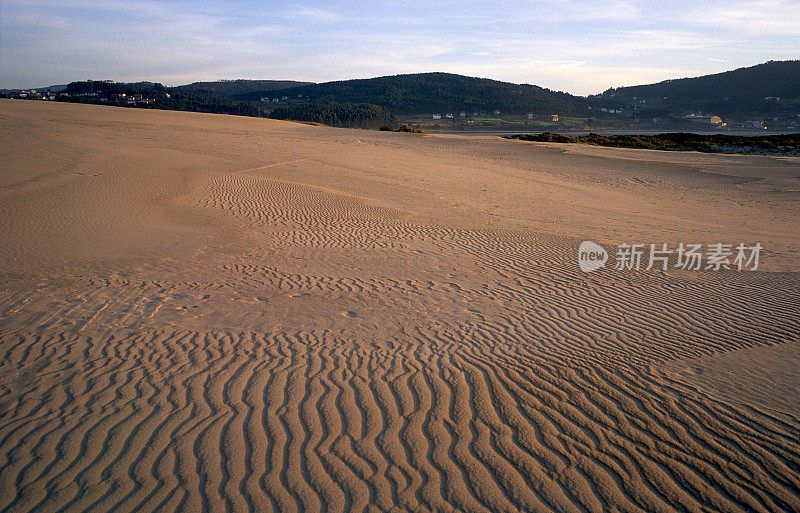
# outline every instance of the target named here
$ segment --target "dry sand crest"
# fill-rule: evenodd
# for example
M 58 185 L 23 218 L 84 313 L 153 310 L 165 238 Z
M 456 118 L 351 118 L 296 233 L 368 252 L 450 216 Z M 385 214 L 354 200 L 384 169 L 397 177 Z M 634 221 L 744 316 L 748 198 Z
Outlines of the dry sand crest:
M 800 351 L 800 182 L 800 160 L 566 147 L 481 138 L 438 137 L 330 129 L 261 119 L 1 100 L 0 116 L 0 511 L 23 511 L 796 511 L 800 510 L 800 403 L 796 365 Z M 603 242 L 763 242 L 763 273 L 578 271 L 574 250 L 584 237 Z

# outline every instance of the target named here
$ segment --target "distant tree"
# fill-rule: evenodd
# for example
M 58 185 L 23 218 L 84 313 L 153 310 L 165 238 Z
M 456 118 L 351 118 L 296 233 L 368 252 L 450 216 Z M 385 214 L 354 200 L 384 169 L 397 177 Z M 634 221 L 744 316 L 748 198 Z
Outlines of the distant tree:
M 336 127 L 377 129 L 385 125 L 391 125 L 397 122 L 396 117 L 385 108 L 375 105 L 363 103 L 359 104 L 341 103 L 331 102 L 283 107 L 275 109 L 268 116 L 272 118 L 279 119 L 315 122 Z
M 239 79 L 237 80 L 222 80 L 211 82 L 197 82 L 185 85 L 175 87 L 174 90 L 184 92 L 191 92 L 204 91 L 228 97 L 236 95 L 241 95 L 256 92 L 263 92 L 286 89 L 310 84 L 310 82 L 303 82 L 284 80 L 251 80 Z M 248 98 L 252 100 L 256 100 L 259 98 Z
M 517 114 L 532 112 L 547 114 L 557 112 L 565 114 L 585 114 L 588 104 L 585 98 L 526 84 L 517 84 L 445 73 L 423 73 L 313 84 L 274 91 L 257 91 L 230 97 L 239 100 L 257 101 L 263 96 L 286 96 L 290 99 L 301 98 L 303 102 L 311 104 L 324 103 L 331 101 L 338 103 L 366 103 L 378 105 L 398 114 L 416 114 L 438 112 L 471 111 L 488 111 L 499 110 L 505 113 Z
M 800 60 L 786 61 L 771 61 L 758 65 L 715 74 L 691 78 L 672 79 L 653 84 L 609 89 L 601 95 L 590 97 L 589 101 L 597 106 L 630 109 L 635 107 L 639 112 L 654 117 L 682 116 L 689 113 L 713 114 L 732 117 L 794 115 L 800 102 Z
M 118 83 L 110 81 L 81 81 L 68 84 L 65 92 L 71 96 L 59 96 L 58 100 L 85 103 L 106 103 L 110 105 L 175 110 L 254 116 L 260 116 L 264 113 L 259 107 L 249 102 L 234 101 L 221 95 L 205 90 L 186 90 L 182 88 L 167 88 L 159 83 L 146 82 L 128 83 Z M 152 101 L 145 103 L 141 102 L 129 103 L 129 97 L 137 94 Z

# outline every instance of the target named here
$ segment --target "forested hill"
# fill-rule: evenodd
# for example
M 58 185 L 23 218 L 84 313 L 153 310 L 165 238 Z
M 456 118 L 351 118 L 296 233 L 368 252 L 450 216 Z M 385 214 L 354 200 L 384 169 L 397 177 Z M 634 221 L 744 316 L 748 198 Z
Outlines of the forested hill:
M 225 80 L 202 82 L 196 82 L 178 86 L 173 89 L 186 92 L 206 91 L 225 96 L 241 95 L 256 92 L 265 92 L 312 84 L 309 82 L 305 82 L 286 80 L 256 80 L 239 79 L 235 80 Z
M 762 64 L 721 73 L 691 78 L 672 79 L 654 84 L 610 89 L 589 100 L 644 104 L 671 113 L 694 111 L 729 116 L 753 114 L 767 114 L 787 110 L 800 110 L 800 60 L 786 61 L 770 61 Z
M 373 129 L 391 126 L 397 122 L 396 117 L 386 109 L 377 105 L 328 102 L 319 104 L 297 103 L 290 105 L 268 105 L 273 108 L 267 111 L 260 102 L 236 101 L 224 95 L 200 87 L 196 90 L 179 87 L 169 88 L 154 82 L 120 83 L 107 80 L 73 82 L 67 85 L 65 93 L 56 97 L 56 101 L 148 108 L 227 114 L 316 122 L 338 127 L 368 128 Z
M 796 131 L 800 109 L 800 60 L 790 61 L 774 61 L 718 74 L 670 80 L 654 84 L 610 89 L 601 94 L 585 98 L 526 84 L 518 84 L 446 73 L 423 73 L 329 82 L 320 84 L 275 80 L 237 80 L 194 83 L 176 87 L 167 87 L 153 82 L 117 83 L 110 81 L 87 81 L 70 83 L 65 90 L 56 94 L 51 91 L 16 92 L 20 98 L 67 101 L 259 116 L 296 116 L 319 115 L 339 126 L 389 125 L 387 113 L 374 107 L 385 109 L 395 116 L 449 114 L 459 120 L 461 111 L 468 117 L 498 114 L 500 118 L 533 113 L 538 116 L 554 114 L 611 123 L 650 127 L 654 124 L 675 126 L 680 125 L 682 130 L 692 130 L 698 122 L 709 123 L 716 116 L 733 128 L 777 126 L 781 129 Z
M 570 114 L 585 113 L 587 104 L 585 98 L 526 84 L 517 84 L 445 73 L 423 73 L 331 82 L 294 87 L 278 91 L 259 91 L 240 95 L 234 98 L 242 100 L 257 100 L 262 96 L 284 95 L 291 99 L 301 98 L 310 103 L 333 101 L 343 103 L 370 103 L 384 107 L 396 114 L 408 114 L 460 112 L 492 112 L 497 110 L 504 114 L 522 114 L 530 112 L 543 114 L 556 113 Z

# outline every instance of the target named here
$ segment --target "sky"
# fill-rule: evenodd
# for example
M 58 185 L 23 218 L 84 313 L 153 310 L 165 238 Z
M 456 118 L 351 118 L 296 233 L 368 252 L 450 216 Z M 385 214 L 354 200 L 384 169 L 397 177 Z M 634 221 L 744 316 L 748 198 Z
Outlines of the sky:
M 150 80 L 173 86 L 194 81 L 243 78 L 307 80 L 317 82 L 417 72 L 441 71 L 535 85 L 582 95 L 597 94 L 611 87 L 651 83 L 666 79 L 715 73 L 772 60 L 800 59 L 800 0 L 698 1 L 578 1 L 556 0 L 527 1 L 501 0 L 465 1 L 276 1 L 272 2 L 147 0 L 0 0 L 0 88 L 40 87 L 84 79 L 126 81 Z

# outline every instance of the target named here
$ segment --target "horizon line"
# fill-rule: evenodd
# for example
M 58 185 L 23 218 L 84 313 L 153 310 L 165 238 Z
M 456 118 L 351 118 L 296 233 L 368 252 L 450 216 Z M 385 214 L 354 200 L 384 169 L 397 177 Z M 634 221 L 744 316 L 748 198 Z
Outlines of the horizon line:
M 591 96 L 599 95 L 606 91 L 624 88 L 646 86 L 677 80 L 700 78 L 708 76 L 713 76 L 776 62 L 784 63 L 793 62 L 800 62 L 800 59 L 791 59 L 781 60 L 772 59 L 720 72 L 666 79 L 656 82 L 609 87 L 605 91 L 586 95 L 576 94 L 563 90 L 553 89 L 541 85 L 525 82 L 514 82 L 488 77 L 484 77 L 444 71 L 425 71 L 421 72 L 388 74 L 373 76 L 320 81 L 319 82 L 307 80 L 290 78 L 230 78 L 204 79 L 173 85 L 166 85 L 162 82 L 148 79 L 120 81 L 109 79 L 95 79 L 89 78 L 81 80 L 73 80 L 63 83 L 56 83 L 39 87 L 0 87 L 0 90 L 10 91 L 32 89 L 45 89 L 55 86 L 68 85 L 69 83 L 86 81 L 103 82 L 108 81 L 121 84 L 132 83 L 141 83 L 145 82 L 164 85 L 166 87 L 179 87 L 199 83 L 250 81 L 295 82 L 301 82 L 307 85 L 314 85 L 361 80 L 369 80 L 388 77 L 434 74 L 453 75 L 482 80 L 489 80 L 508 84 L 534 86 L 554 92 L 567 94 L 577 97 L 587 98 Z

